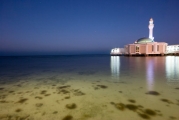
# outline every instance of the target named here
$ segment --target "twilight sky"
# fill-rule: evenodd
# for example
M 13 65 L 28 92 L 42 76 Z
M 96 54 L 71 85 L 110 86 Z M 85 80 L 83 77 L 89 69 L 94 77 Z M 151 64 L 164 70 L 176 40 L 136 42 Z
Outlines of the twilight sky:
M 166 42 L 170 45 L 175 44 L 179 44 L 179 0 L 0 0 L 0 55 L 49 55 L 72 54 L 92 54 L 105 53 L 109 54 L 111 49 L 115 47 L 122 47 L 126 44 L 132 43 L 136 40 L 142 37 L 148 37 L 149 30 L 148 29 L 149 19 L 152 17 L 154 21 L 154 40 L 158 42 Z

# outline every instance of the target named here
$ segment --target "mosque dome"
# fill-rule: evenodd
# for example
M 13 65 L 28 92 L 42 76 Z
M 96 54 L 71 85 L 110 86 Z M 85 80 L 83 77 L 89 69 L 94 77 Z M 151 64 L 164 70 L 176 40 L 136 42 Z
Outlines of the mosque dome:
M 138 39 L 136 42 L 135 40 L 135 44 L 141 44 L 154 42 L 152 39 L 148 38 L 142 38 Z

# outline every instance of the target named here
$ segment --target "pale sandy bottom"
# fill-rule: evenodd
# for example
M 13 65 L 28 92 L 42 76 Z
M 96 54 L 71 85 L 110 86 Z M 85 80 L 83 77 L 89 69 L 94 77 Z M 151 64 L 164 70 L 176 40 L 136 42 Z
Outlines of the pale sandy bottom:
M 151 83 L 151 87 L 145 80 L 141 80 L 138 78 L 126 77 L 118 79 L 113 78 L 107 75 L 106 76 L 98 75 L 90 75 L 60 74 L 62 75 L 51 76 L 51 80 L 49 75 L 36 75 L 29 77 L 25 77 L 17 82 L 8 83 L 4 83 L 0 84 L 0 120 L 141 120 L 145 119 L 156 120 L 179 120 L 179 83 L 169 83 L 158 80 L 159 82 Z M 161 95 L 154 95 L 146 94 L 150 89 L 157 92 Z M 66 105 L 70 105 L 72 104 L 74 105 L 72 109 L 67 108 Z M 67 116 L 72 116 L 71 117 L 65 117 Z M 164 101 L 160 100 L 163 99 Z

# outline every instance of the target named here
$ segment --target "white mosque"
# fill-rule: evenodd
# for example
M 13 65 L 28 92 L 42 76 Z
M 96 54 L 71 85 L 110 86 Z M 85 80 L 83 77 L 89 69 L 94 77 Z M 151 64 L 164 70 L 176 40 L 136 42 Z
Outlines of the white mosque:
M 146 55 L 144 56 L 153 55 L 158 55 L 175 54 L 179 54 L 179 45 L 168 45 L 168 43 L 164 42 L 155 42 L 154 40 L 153 33 L 154 23 L 153 25 L 153 21 L 152 17 L 149 21 L 149 27 L 148 25 L 149 31 L 149 37 L 147 38 L 141 38 L 135 41 L 134 43 L 130 44 L 124 46 L 124 48 L 114 48 L 112 49 L 110 54 L 113 55 L 131 55 L 129 56 L 136 55 Z

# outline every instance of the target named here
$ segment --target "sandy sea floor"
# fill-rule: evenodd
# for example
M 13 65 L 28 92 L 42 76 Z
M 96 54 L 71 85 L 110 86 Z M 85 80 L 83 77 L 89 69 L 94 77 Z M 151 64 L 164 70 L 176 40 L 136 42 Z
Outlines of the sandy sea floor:
M 80 74 L 69 73 L 57 74 L 47 74 L 41 73 L 28 76 L 28 75 L 21 77 L 15 82 L 10 82 L 0 81 L 0 120 L 120 120 L 141 120 L 145 119 L 158 120 L 179 120 L 179 95 L 179 82 L 172 83 L 162 80 L 163 78 L 158 77 L 156 83 L 147 83 L 142 77 L 124 76 L 117 79 L 109 75 L 101 74 L 100 73 L 96 74 L 91 73 L 91 74 L 80 73 Z

